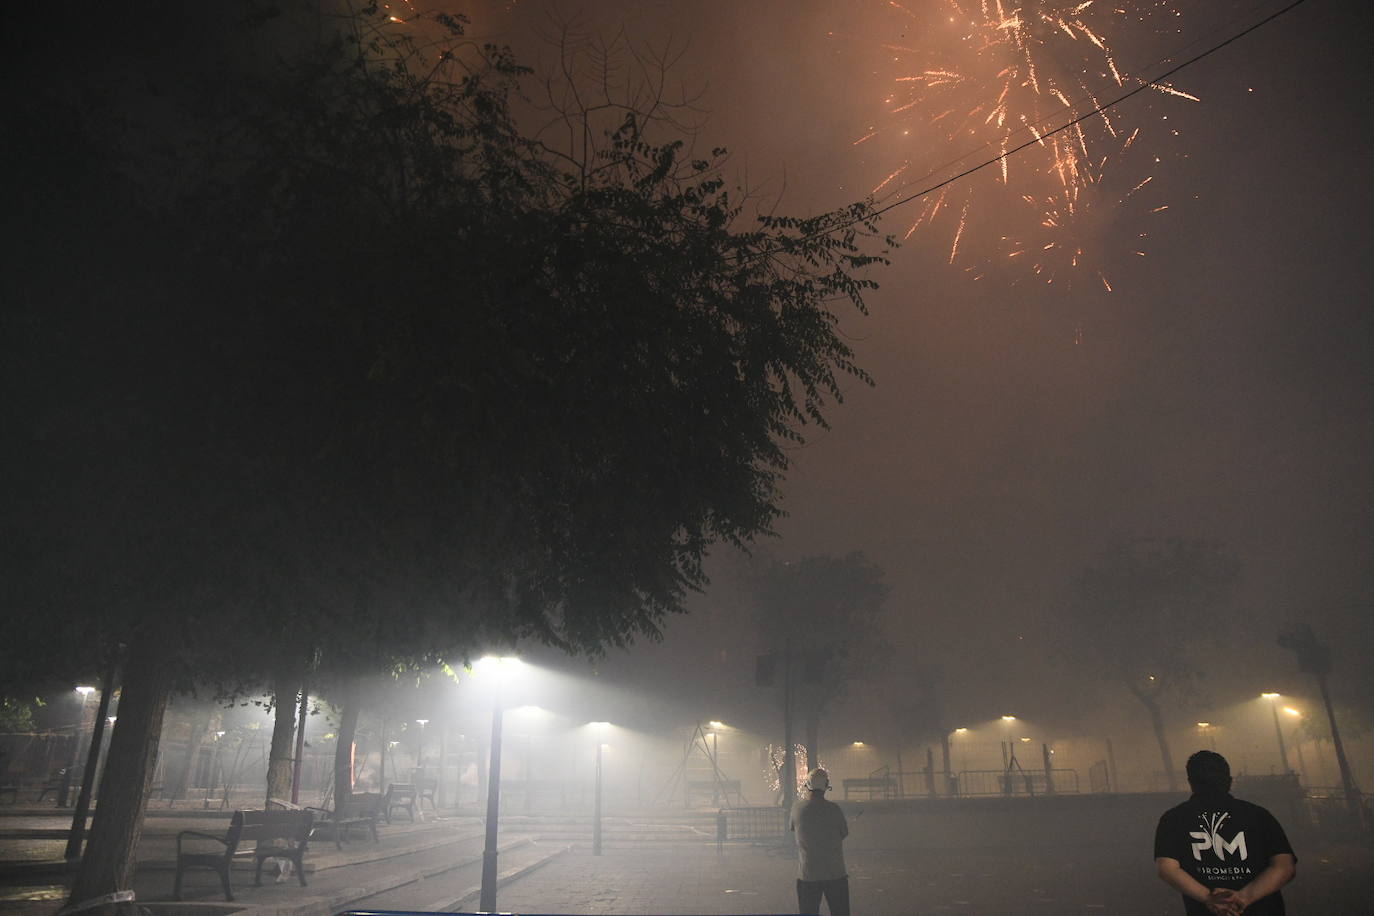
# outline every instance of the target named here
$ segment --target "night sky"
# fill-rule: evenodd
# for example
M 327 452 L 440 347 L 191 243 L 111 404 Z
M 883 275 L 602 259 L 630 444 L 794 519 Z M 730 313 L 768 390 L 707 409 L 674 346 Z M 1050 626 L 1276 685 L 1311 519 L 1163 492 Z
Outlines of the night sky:
M 844 325 L 877 387 L 849 384 L 846 402 L 829 413 L 833 428 L 793 452 L 783 519 L 767 549 L 785 557 L 861 550 L 886 570 L 892 589 L 886 622 L 904 669 L 941 668 L 955 685 L 947 701 L 955 718 L 988 719 L 1008 708 L 1067 730 L 1088 728 L 1100 701 L 1082 699 L 1097 689 L 1055 657 L 1056 614 L 1078 574 L 1114 536 L 1220 540 L 1244 562 L 1243 617 L 1228 636 L 1207 689 L 1214 705 L 1237 702 L 1265 689 L 1313 692 L 1273 637 L 1283 623 L 1308 619 L 1337 650 L 1337 683 L 1350 705 L 1368 707 L 1374 692 L 1360 668 L 1374 644 L 1373 554 L 1374 365 L 1369 352 L 1370 71 L 1360 40 L 1370 25 L 1364 5 L 1312 0 L 1171 78 L 1200 103 L 1143 92 L 1114 111 L 1160 154 L 1153 190 L 1170 208 L 1105 207 L 1089 241 L 1113 292 L 1086 276 L 1042 281 L 1001 261 L 976 273 L 948 264 L 949 233 L 917 231 L 894 253 L 865 319 L 846 315 Z M 702 144 L 730 147 L 733 168 L 793 212 L 809 212 L 863 197 L 903 155 L 933 169 L 951 157 L 939 137 L 852 144 L 877 122 L 899 65 L 873 41 L 897 20 L 885 3 L 761 0 L 685 3 L 561 4 L 562 14 L 652 43 L 670 36 L 689 46 L 673 73 L 702 92 Z M 1177 33 L 1110 35 L 1125 67 L 1203 48 L 1278 9 L 1278 4 L 1178 4 Z M 672 622 L 664 645 L 609 658 L 604 671 L 647 672 L 676 663 L 682 684 L 694 683 L 690 647 L 706 640 L 698 615 Z M 527 50 L 523 29 L 544 19 L 544 7 L 523 3 L 488 14 L 491 34 Z M 1101 695 L 1102 716 L 1144 716 L 1110 689 Z M 883 228 L 900 237 L 915 216 L 916 204 L 894 209 Z M 1003 214 L 992 207 L 969 212 L 987 238 Z M 693 601 L 697 609 L 729 607 L 737 598 L 716 591 Z

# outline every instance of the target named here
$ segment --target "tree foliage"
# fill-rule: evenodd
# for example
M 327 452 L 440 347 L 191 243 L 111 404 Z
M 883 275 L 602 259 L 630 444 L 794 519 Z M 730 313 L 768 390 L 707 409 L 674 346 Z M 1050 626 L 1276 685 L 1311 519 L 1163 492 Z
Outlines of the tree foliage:
M 468 40 L 461 16 L 439 16 L 425 36 L 374 8 L 339 17 L 307 0 L 163 6 L 134 22 L 123 10 L 91 10 L 62 33 L 6 42 L 18 72 L 3 154 L 6 253 L 0 281 L 6 514 L 0 532 L 0 687 L 97 667 L 113 644 L 129 644 L 128 680 L 107 771 L 129 790 L 101 810 L 130 823 L 93 825 L 92 851 L 107 841 L 128 848 L 168 692 L 209 682 L 228 694 L 269 681 L 289 694 L 308 666 L 314 678 L 453 659 L 491 643 L 535 640 L 589 654 L 650 636 L 703 579 L 702 558 L 712 541 L 742 542 L 770 528 L 786 452 L 841 394 L 841 379 L 868 381 L 837 331 L 836 302 L 862 308 L 876 227 L 866 203 L 808 218 L 756 214 L 720 174 L 723 150 L 698 157 L 651 108 L 568 107 L 563 115 L 596 139 L 583 161 L 526 132 L 514 113 L 527 72 L 504 49 Z M 99 853 L 77 883 L 77 894 L 117 886 L 129 863 Z
M 840 378 L 867 380 L 836 330 L 835 299 L 861 307 L 873 213 L 863 204 L 810 218 L 751 215 L 717 170 L 723 150 L 693 159 L 681 139 L 653 137 L 662 120 L 625 108 L 584 163 L 524 136 L 511 111 L 524 72 L 503 49 L 471 43 L 451 17 L 441 47 L 400 37 L 381 16 L 333 19 L 309 42 L 278 19 L 236 21 L 214 81 L 201 63 L 188 74 L 154 71 L 105 89 L 108 108 L 64 107 L 52 91 L 29 105 L 18 212 L 33 222 L 10 286 L 11 390 L 23 394 L 12 461 L 28 512 L 8 535 L 7 566 L 21 569 L 9 606 L 41 610 L 9 645 L 31 645 L 45 629 L 87 645 L 132 632 L 157 633 L 184 683 L 214 667 L 226 679 L 320 651 L 349 665 L 454 657 L 485 640 L 535 639 L 580 652 L 658 635 L 658 622 L 702 581 L 701 556 L 713 540 L 742 541 L 769 529 L 790 442 L 841 396 Z M 70 163 L 39 161 L 67 134 L 81 137 L 78 188 L 63 188 Z M 168 70 L 185 63 L 169 51 L 155 63 Z
M 818 715 L 856 683 L 872 677 L 889 659 L 882 623 L 883 610 L 890 589 L 884 580 L 884 572 L 858 551 L 842 556 L 814 556 L 791 562 L 763 557 L 754 588 L 755 620 L 761 647 L 780 653 L 786 643 L 791 648 L 796 668 L 793 677 L 806 694 L 810 708 Z

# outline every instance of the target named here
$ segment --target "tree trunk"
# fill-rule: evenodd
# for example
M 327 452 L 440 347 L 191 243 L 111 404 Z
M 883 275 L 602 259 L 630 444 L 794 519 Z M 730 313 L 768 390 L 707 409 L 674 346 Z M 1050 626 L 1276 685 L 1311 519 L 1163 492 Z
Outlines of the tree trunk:
M 1153 698 L 1138 694 L 1149 712 L 1153 729 L 1159 746 L 1161 757 L 1161 762 L 1165 772 L 1169 791 L 1174 792 L 1179 790 L 1178 782 L 1160 708 Z
M 334 763 L 334 808 L 337 812 L 352 794 L 353 760 L 353 747 L 359 715 L 359 707 L 354 682 L 348 681 L 342 684 L 341 711 Z
M 296 711 L 300 680 L 295 672 L 279 672 L 274 683 L 274 725 L 270 748 L 267 776 L 266 798 L 269 804 L 274 800 L 288 800 L 291 792 L 293 764 L 292 756 L 294 740 Z
M 186 751 L 172 783 L 171 799 L 176 800 L 185 797 L 189 785 L 194 763 L 210 727 L 213 711 L 208 708 L 202 713 L 192 716 L 187 736 Z
M 171 687 L 155 646 L 142 639 L 131 647 L 122 688 L 117 726 L 112 735 L 101 791 L 86 851 L 73 884 L 69 906 L 132 887 L 136 849 L 155 772 L 160 736 Z

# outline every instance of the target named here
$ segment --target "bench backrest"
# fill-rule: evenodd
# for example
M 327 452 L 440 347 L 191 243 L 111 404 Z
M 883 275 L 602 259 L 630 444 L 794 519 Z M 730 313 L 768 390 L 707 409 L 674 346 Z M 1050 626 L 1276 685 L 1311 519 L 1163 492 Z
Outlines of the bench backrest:
M 414 784 L 396 783 L 392 783 L 387 791 L 388 803 L 393 804 L 404 804 L 414 800 L 416 796 L 416 788 Z
M 308 838 L 314 823 L 314 813 L 308 810 L 252 810 L 235 812 L 235 820 L 242 816 L 242 839 L 254 839 L 260 843 L 283 840 L 293 845 L 303 844 Z
M 336 816 L 341 819 L 376 816 L 380 812 L 383 796 L 379 793 L 354 793 L 339 806 Z

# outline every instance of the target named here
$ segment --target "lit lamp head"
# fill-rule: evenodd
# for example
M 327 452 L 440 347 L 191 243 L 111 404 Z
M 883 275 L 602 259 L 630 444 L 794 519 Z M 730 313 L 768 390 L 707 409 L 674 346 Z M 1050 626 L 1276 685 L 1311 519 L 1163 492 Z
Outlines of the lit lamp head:
M 75 691 L 82 695 L 83 700 L 95 691 L 96 687 L 83 685 L 75 687 Z

